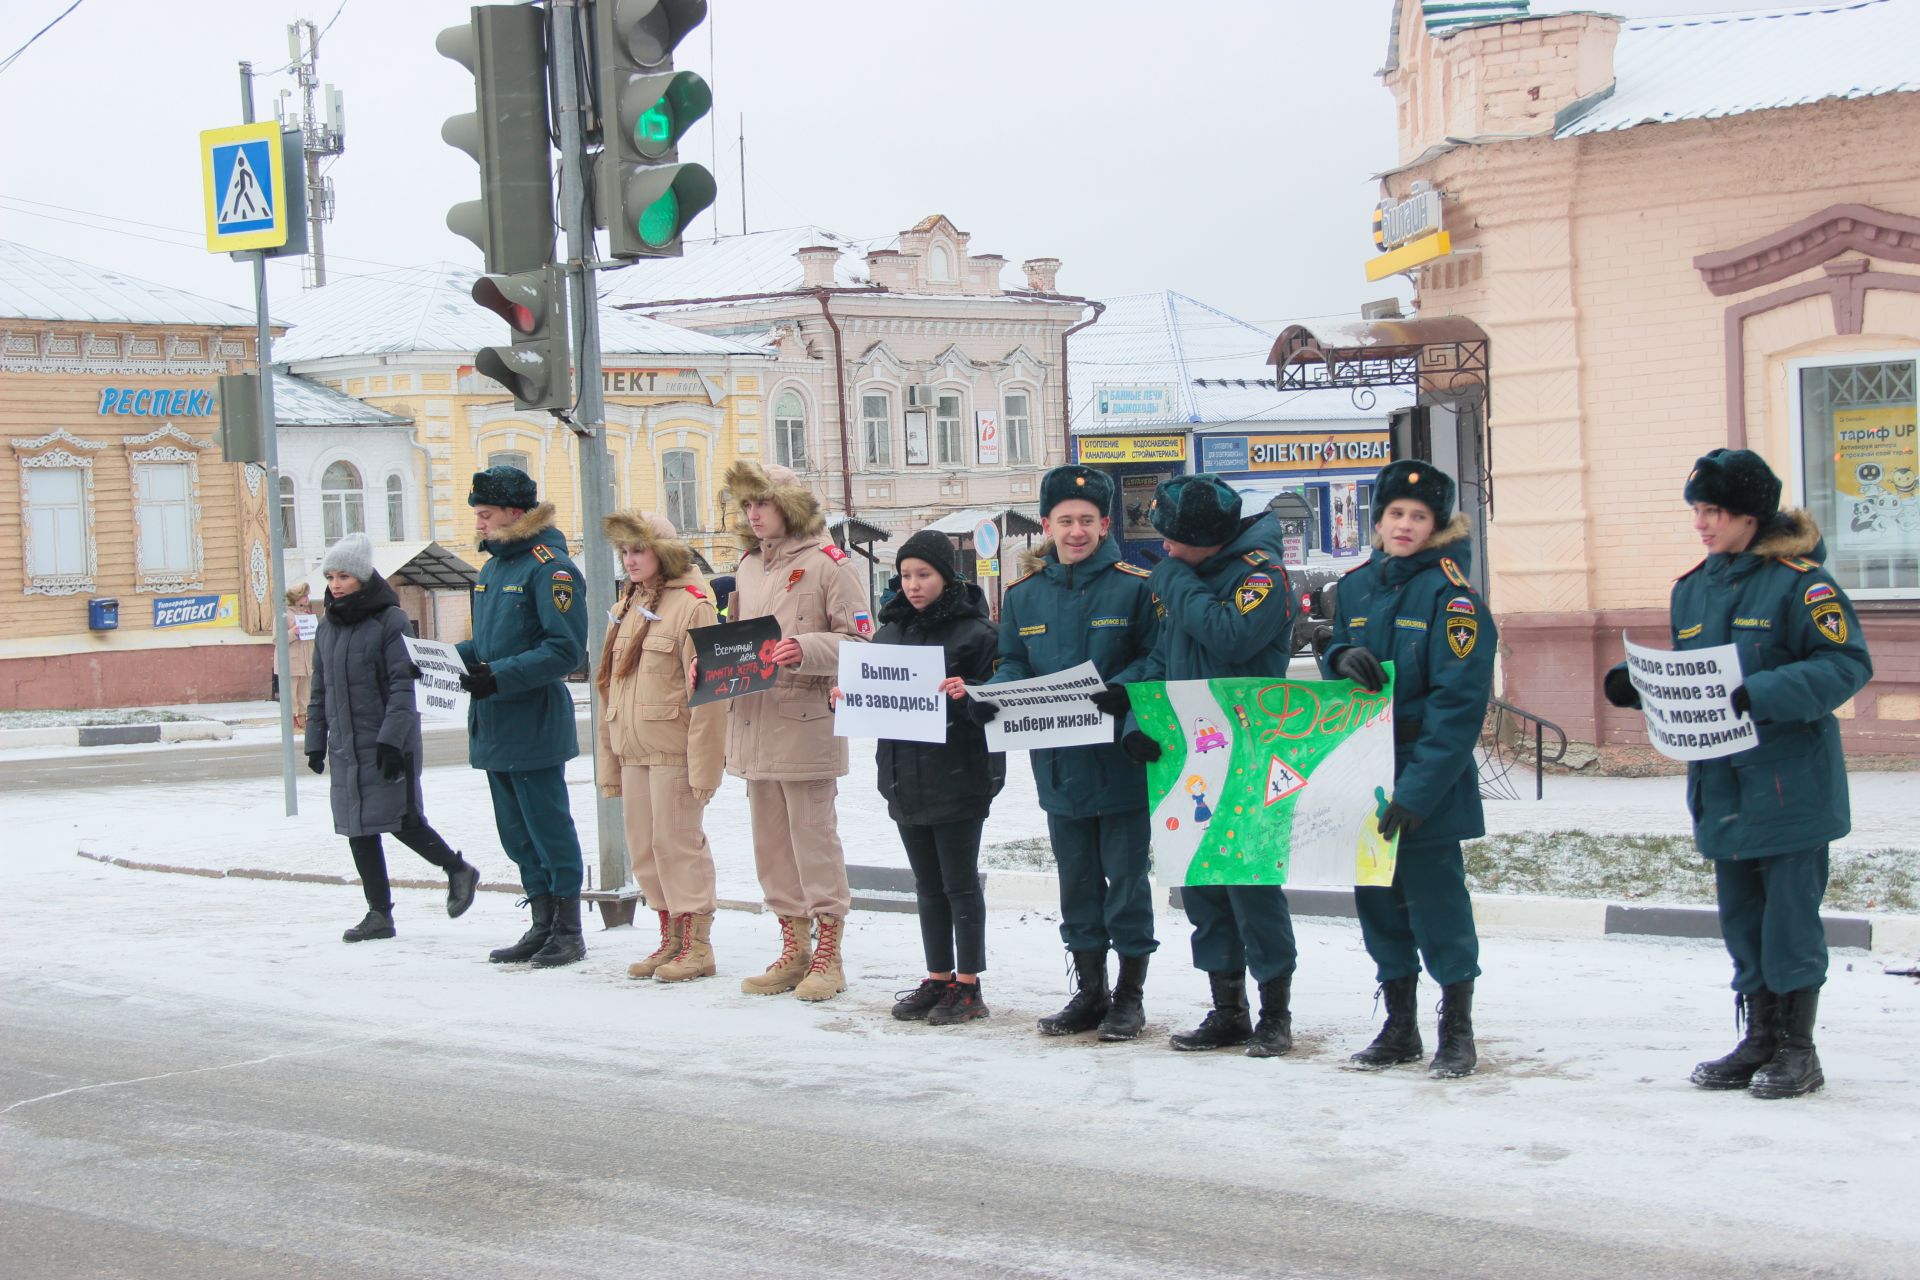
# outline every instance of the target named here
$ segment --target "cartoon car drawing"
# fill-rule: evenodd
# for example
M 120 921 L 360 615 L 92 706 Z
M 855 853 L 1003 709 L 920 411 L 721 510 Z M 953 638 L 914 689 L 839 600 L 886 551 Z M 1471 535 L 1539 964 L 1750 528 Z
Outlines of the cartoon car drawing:
M 1224 749 L 1228 747 L 1228 740 L 1216 725 L 1202 718 L 1195 721 L 1195 749 L 1197 753 L 1203 753 L 1215 749 Z

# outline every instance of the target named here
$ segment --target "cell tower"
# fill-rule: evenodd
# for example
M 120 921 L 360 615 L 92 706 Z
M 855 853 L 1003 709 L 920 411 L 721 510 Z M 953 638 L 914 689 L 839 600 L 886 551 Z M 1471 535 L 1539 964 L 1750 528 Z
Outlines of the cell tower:
M 326 285 L 324 225 L 334 217 L 334 191 L 332 181 L 321 172 L 322 161 L 342 154 L 345 148 L 343 96 L 335 86 L 320 84 L 317 68 L 320 33 L 314 22 L 303 18 L 288 26 L 291 67 L 297 77 L 301 101 L 298 122 L 304 139 L 308 209 L 309 254 L 303 273 L 303 285 L 311 289 Z M 278 114 L 284 126 L 292 114 L 291 91 L 282 91 Z

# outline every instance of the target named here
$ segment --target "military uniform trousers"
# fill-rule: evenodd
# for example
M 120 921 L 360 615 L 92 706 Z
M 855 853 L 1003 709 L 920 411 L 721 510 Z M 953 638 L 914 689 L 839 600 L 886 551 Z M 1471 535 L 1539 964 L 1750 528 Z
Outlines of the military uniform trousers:
M 837 779 L 791 781 L 748 779 L 747 786 L 757 873 L 767 907 L 780 916 L 846 916 L 851 905 L 843 850 L 837 831 Z
M 685 766 L 621 764 L 623 822 L 631 866 L 648 907 L 676 914 L 710 914 L 716 910 L 715 869 L 709 844 L 702 825 L 704 806 L 693 796 Z
M 1123 956 L 1151 955 L 1159 946 L 1154 936 L 1154 906 L 1148 872 L 1150 849 L 1149 813 L 1145 807 L 1081 819 L 1048 813 L 1048 826 L 1059 879 L 1062 940 L 1069 951 L 1113 950 Z
M 1734 962 L 1733 990 L 1750 995 L 1764 989 L 1779 995 L 1823 985 L 1827 974 L 1828 952 L 1820 910 L 1829 875 L 1828 847 L 1824 845 L 1811 851 L 1745 859 L 1715 859 L 1719 921 L 1726 946 Z
M 1401 845 L 1391 886 L 1360 886 L 1355 888 L 1355 903 L 1366 949 L 1377 965 L 1377 980 L 1383 983 L 1416 975 L 1423 960 L 1430 978 L 1443 986 L 1471 980 L 1479 976 L 1477 935 L 1464 873 L 1462 849 L 1459 840 Z
M 487 771 L 497 828 L 505 852 L 519 869 L 523 891 L 530 896 L 575 896 L 581 893 L 584 875 L 581 849 L 569 806 L 564 764 L 547 768 L 521 771 Z
M 1282 887 L 1270 885 L 1236 885 L 1232 886 L 1187 886 L 1182 889 L 1182 903 L 1194 929 L 1191 942 L 1194 965 L 1203 972 L 1235 975 L 1249 971 L 1259 984 L 1292 973 L 1297 966 L 1297 948 L 1288 904 Z

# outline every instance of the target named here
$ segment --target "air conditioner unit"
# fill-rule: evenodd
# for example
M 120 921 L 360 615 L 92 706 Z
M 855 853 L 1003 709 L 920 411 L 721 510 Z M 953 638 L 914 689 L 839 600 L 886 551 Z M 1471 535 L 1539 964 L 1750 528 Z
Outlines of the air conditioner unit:
M 930 384 L 914 384 L 907 387 L 908 396 L 907 406 L 911 408 L 933 408 L 935 398 L 935 387 Z

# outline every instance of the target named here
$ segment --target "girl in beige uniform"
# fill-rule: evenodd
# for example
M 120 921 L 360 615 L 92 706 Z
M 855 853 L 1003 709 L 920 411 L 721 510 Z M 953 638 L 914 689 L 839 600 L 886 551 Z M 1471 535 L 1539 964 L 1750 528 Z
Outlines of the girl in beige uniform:
M 717 623 L 717 614 L 703 577 L 692 566 L 692 550 L 664 516 L 625 510 L 606 518 L 603 528 L 621 556 L 628 581 L 609 630 L 596 677 L 604 704 L 597 747 L 603 796 L 621 798 L 629 857 L 646 902 L 658 912 L 661 936 L 655 952 L 629 967 L 629 976 L 671 983 L 714 975 L 717 968 L 710 941 L 715 903 L 715 867 L 702 824 L 703 812 L 721 782 L 726 726 L 724 703 L 687 707 L 694 648 L 687 631 Z

